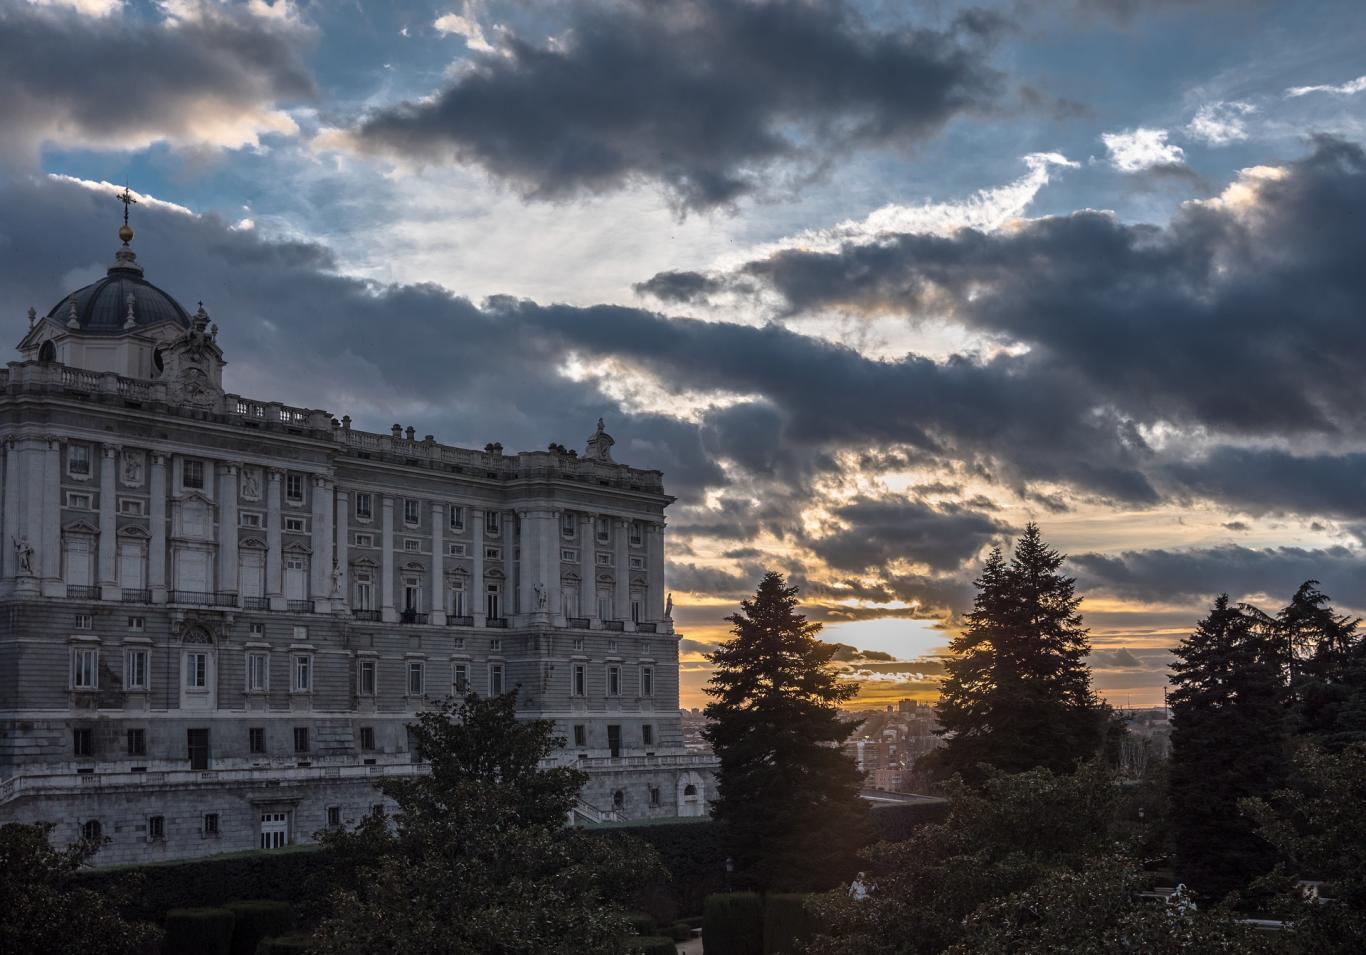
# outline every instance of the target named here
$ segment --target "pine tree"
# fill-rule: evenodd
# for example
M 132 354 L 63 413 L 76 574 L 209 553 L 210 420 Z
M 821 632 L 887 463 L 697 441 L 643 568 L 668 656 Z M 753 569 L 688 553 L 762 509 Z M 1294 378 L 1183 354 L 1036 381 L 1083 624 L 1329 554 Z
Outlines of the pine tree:
M 939 704 L 939 718 L 947 745 L 931 757 L 930 766 L 946 774 L 959 772 L 971 779 L 979 778 L 978 765 L 987 764 L 1011 773 L 1042 766 L 1056 772 L 1072 771 L 1078 761 L 1094 757 L 1102 747 L 1109 711 L 1094 695 L 1085 661 L 1090 649 L 1072 579 L 1059 572 L 1064 557 L 1043 542 L 1037 525 L 1029 523 L 1008 565 L 999 549 L 993 549 L 977 582 L 978 592 L 964 632 L 953 640 Z
M 739 881 L 765 889 L 824 889 L 853 876 L 854 853 L 864 840 L 865 806 L 859 795 L 863 776 L 840 747 L 859 724 L 844 717 L 840 707 L 857 693 L 857 684 L 839 681 L 830 664 L 837 648 L 815 639 L 821 627 L 797 612 L 797 588 L 786 586 L 783 575 L 771 571 L 764 576 L 753 599 L 743 601 L 739 612 L 728 617 L 734 638 L 707 657 L 716 669 L 705 691 L 713 700 L 704 711 L 710 723 L 704 733 L 719 759 L 718 796 L 712 807 L 713 818 L 721 825 Z
M 1319 590 L 1316 579 L 1303 582 L 1289 603 L 1272 621 L 1287 671 L 1288 694 L 1296 712 L 1295 731 L 1334 751 L 1354 742 L 1366 742 L 1366 645 L 1357 630 L 1361 620 L 1335 613 L 1329 597 Z
M 1213 898 L 1242 887 L 1271 868 L 1275 860 L 1269 845 L 1255 835 L 1250 821 L 1238 811 L 1239 799 L 1268 796 L 1285 778 L 1289 749 L 1282 660 L 1277 633 L 1261 625 L 1250 610 L 1230 605 L 1227 595 L 1218 597 L 1208 615 L 1177 648 L 1170 697 L 1172 724 L 1169 788 L 1172 830 L 1178 875 L 1195 890 Z

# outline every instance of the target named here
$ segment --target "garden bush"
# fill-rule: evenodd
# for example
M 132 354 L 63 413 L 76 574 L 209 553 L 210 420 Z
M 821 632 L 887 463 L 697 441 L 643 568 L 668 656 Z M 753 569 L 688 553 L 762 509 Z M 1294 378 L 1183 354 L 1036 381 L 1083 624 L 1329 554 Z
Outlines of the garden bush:
M 312 940 L 309 935 L 301 933 L 294 933 L 278 937 L 263 939 L 259 944 L 254 955 L 305 955 L 313 951 L 311 944 Z
M 226 908 L 196 908 L 174 909 L 167 912 L 164 925 L 165 933 L 162 950 L 163 955 L 231 955 L 235 915 Z
M 764 901 L 764 955 L 793 955 L 798 944 L 807 940 L 815 933 L 815 917 L 807 910 L 806 903 L 812 897 L 807 894 L 769 894 Z
M 627 951 L 632 955 L 676 955 L 677 951 L 675 943 L 671 938 L 657 936 L 639 936 L 627 940 Z
M 692 927 L 684 922 L 680 921 L 674 923 L 664 932 L 676 941 L 685 941 L 693 937 Z
M 764 949 L 763 931 L 764 927 L 763 898 L 756 893 L 741 892 L 707 896 L 704 906 L 703 943 L 705 955 L 763 955 Z
M 274 900 L 252 900 L 226 903 L 223 907 L 233 913 L 236 919 L 232 936 L 232 955 L 255 955 L 260 941 L 267 938 L 282 936 L 290 931 L 293 921 L 291 908 L 288 903 Z
M 631 927 L 633 934 L 639 936 L 652 935 L 657 925 L 655 918 L 646 912 L 631 912 L 626 915 L 627 920 Z

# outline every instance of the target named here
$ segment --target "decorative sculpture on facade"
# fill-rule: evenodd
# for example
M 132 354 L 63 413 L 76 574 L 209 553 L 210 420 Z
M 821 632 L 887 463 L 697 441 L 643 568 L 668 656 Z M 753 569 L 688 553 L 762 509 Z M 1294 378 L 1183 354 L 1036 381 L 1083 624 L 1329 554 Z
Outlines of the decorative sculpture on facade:
M 585 455 L 585 459 L 611 464 L 615 463 L 611 455 L 610 449 L 615 443 L 614 439 L 606 433 L 603 419 L 599 417 L 596 430 L 588 440 Z
M 671 591 L 667 596 L 664 617 L 671 620 L 672 619 L 673 599 Z
M 537 581 L 534 586 L 535 606 L 537 611 L 545 611 L 547 603 L 547 593 L 543 582 Z
M 332 565 L 331 576 L 332 585 L 331 596 L 335 598 L 339 598 L 343 597 L 343 572 L 337 560 L 334 558 Z
M 260 482 L 261 478 L 260 471 L 255 468 L 245 468 L 242 472 L 242 491 L 245 499 L 254 501 L 260 500 L 261 492 Z
M 33 561 L 34 549 L 25 534 L 16 539 L 12 538 L 13 544 L 16 554 L 19 574 L 23 576 L 33 576 Z
M 122 455 L 122 462 L 123 480 L 126 485 L 133 486 L 140 486 L 143 481 L 143 458 L 140 452 L 132 450 L 125 450 Z

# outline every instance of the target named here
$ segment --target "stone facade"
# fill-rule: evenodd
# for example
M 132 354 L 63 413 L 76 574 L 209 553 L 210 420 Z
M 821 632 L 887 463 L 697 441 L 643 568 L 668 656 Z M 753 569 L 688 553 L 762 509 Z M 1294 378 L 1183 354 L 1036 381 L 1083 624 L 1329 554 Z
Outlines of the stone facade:
M 467 690 L 488 694 L 517 687 L 523 716 L 554 720 L 567 745 L 554 761 L 573 762 L 591 775 L 575 817 L 587 822 L 706 814 L 714 759 L 684 751 L 678 706 L 678 639 L 666 610 L 664 576 L 665 495 L 660 473 L 617 464 L 601 421 L 581 455 L 562 448 L 514 454 L 449 447 L 396 425 L 388 435 L 362 432 L 322 411 L 248 399 L 222 391 L 223 356 L 204 308 L 192 316 L 148 282 L 126 243 L 107 279 L 70 295 L 32 326 L 0 382 L 0 821 L 51 821 L 61 842 L 97 828 L 113 840 L 96 858 L 102 865 L 306 842 L 327 825 L 348 824 L 378 801 L 374 778 L 423 771 L 410 754 L 406 724 L 431 700 Z

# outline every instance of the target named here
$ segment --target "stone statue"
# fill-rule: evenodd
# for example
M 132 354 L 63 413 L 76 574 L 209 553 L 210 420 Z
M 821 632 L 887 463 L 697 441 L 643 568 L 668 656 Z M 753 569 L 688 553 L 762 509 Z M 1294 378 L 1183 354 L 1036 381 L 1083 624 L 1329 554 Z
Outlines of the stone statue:
M 538 581 L 534 586 L 535 604 L 537 611 L 545 611 L 547 603 L 547 593 L 544 584 Z
M 143 479 L 143 462 L 141 454 L 137 451 L 125 450 L 122 458 L 124 483 L 131 486 L 141 486 Z
M 19 574 L 23 576 L 33 576 L 33 561 L 34 549 L 26 536 L 22 535 L 17 539 L 12 539 L 17 558 Z
M 331 576 L 332 585 L 331 596 L 335 598 L 339 598 L 343 596 L 343 572 L 335 558 L 332 565 Z
M 243 470 L 242 474 L 243 490 L 243 495 L 246 499 L 253 500 L 260 500 L 260 472 L 254 468 L 248 468 Z
M 667 596 L 666 601 L 665 613 L 664 614 L 665 619 L 672 619 L 673 599 L 671 591 Z
M 615 463 L 611 456 L 610 449 L 615 443 L 614 439 L 605 432 L 604 420 L 599 417 L 595 433 L 588 439 L 585 454 L 586 459 L 610 464 Z

